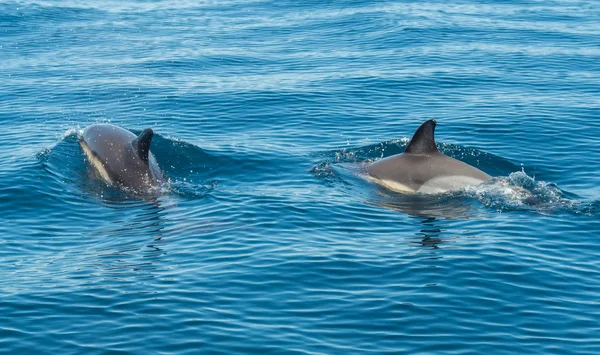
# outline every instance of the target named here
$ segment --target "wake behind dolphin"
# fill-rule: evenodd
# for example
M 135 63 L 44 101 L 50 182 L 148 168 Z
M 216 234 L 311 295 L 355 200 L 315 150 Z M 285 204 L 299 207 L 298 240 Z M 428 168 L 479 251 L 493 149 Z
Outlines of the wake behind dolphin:
M 138 192 L 148 191 L 149 188 L 154 187 L 164 180 L 163 174 L 150 150 L 150 146 L 153 135 L 152 129 L 148 128 L 142 131 L 140 135 L 136 137 L 133 133 L 117 126 L 109 124 L 98 124 L 87 127 L 80 138 L 80 144 L 90 164 L 101 178 L 110 186 L 118 186 L 128 188 Z
M 365 168 L 369 178 L 379 184 L 394 191 L 403 192 L 438 193 L 459 189 L 471 185 L 479 184 L 491 178 L 488 174 L 472 166 L 445 155 L 438 150 L 434 139 L 434 132 L 436 124 L 436 120 L 429 120 L 422 124 L 416 131 L 404 153 L 388 157 L 370 164 Z

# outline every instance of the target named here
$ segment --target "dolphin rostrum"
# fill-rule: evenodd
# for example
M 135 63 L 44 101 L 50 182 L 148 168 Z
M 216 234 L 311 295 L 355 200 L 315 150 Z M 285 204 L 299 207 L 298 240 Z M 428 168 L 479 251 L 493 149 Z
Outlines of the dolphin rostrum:
M 156 186 L 165 179 L 153 155 L 150 151 L 150 146 L 153 135 L 152 129 L 148 128 L 143 130 L 137 137 L 129 131 L 111 124 L 96 124 L 86 128 L 80 139 L 80 144 L 88 160 L 101 178 L 110 186 L 121 186 L 139 192 L 147 191 L 151 187 Z
M 428 120 L 418 128 L 407 147 L 404 153 L 391 156 L 369 164 L 366 168 L 369 178 L 381 185 L 395 191 L 404 192 L 439 193 L 481 183 L 491 178 L 488 174 L 474 167 L 445 155 L 438 150 L 434 139 L 434 132 L 436 124 L 436 120 Z

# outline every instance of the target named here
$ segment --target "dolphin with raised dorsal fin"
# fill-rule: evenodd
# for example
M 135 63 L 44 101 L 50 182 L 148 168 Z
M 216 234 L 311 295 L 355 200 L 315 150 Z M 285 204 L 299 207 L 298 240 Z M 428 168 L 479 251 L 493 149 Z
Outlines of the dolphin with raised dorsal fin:
M 436 120 L 429 120 L 422 124 L 416 131 L 404 153 L 388 157 L 370 164 L 366 168 L 369 178 L 381 185 L 395 191 L 402 192 L 439 193 L 462 188 L 466 186 L 479 184 L 491 178 L 491 176 L 480 170 L 465 163 L 445 155 L 437 149 L 434 137 L 434 132 L 436 124 Z
M 146 191 L 151 187 L 156 186 L 165 179 L 150 149 L 150 145 L 153 135 L 152 129 L 148 128 L 143 130 L 137 137 L 129 131 L 111 124 L 96 124 L 86 128 L 80 139 L 80 144 L 90 164 L 104 181 L 109 185 L 130 188 L 139 192 Z

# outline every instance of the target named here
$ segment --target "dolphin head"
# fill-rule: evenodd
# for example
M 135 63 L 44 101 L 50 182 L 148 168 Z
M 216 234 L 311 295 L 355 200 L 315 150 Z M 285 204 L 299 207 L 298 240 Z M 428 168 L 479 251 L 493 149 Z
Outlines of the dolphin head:
M 146 191 L 148 187 L 157 186 L 163 179 L 162 173 L 150 149 L 151 142 L 154 134 L 151 128 L 144 129 L 138 137 L 132 133 L 120 127 L 108 124 L 97 124 L 89 127 L 84 130 L 80 143 L 91 165 L 98 171 L 100 176 L 110 185 L 117 184 L 138 191 Z

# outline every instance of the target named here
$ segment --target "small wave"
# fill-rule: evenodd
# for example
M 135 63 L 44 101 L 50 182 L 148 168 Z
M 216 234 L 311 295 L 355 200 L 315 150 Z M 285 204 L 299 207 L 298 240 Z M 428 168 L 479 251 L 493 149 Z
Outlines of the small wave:
M 371 161 L 404 152 L 405 148 L 410 140 L 409 138 L 402 138 L 361 147 L 346 148 L 330 151 L 314 153 L 313 155 L 323 159 L 327 163 L 352 163 L 364 161 Z
M 65 139 L 71 139 L 76 137 L 80 137 L 83 133 L 83 129 L 82 129 L 78 126 L 76 127 L 72 127 L 68 129 L 63 133 L 62 137 L 63 141 Z
M 175 193 L 181 196 L 192 198 L 201 198 L 207 195 L 216 188 L 218 182 L 214 180 L 203 183 L 191 183 L 187 182 L 187 178 L 182 181 L 169 181 L 168 187 L 166 191 Z
M 328 161 L 320 163 L 312 169 L 311 168 L 311 173 L 318 179 L 322 180 L 324 182 L 329 185 L 334 185 L 337 183 L 344 184 L 348 184 L 337 172 Z

